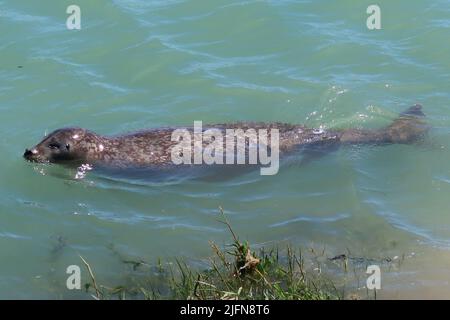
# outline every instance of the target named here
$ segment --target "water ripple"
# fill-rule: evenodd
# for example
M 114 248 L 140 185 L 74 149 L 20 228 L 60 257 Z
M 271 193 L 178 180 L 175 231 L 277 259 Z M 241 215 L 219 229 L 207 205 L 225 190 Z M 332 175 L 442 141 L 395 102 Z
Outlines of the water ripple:
M 270 225 L 270 227 L 283 227 L 287 225 L 292 224 L 299 222 L 321 223 L 327 223 L 336 222 L 340 220 L 346 219 L 351 217 L 351 215 L 349 214 L 344 213 L 342 214 L 338 214 L 334 216 L 328 217 L 299 216 L 299 217 L 292 219 L 273 224 Z

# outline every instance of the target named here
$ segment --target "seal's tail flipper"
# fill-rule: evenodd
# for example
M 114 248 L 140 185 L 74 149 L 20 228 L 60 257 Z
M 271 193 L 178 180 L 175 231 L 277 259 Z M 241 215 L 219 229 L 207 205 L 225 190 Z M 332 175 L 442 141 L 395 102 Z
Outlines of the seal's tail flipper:
M 409 117 L 425 117 L 425 115 L 422 110 L 422 105 L 418 104 L 414 104 L 416 105 L 410 107 L 400 114 L 400 116 Z
M 398 118 L 393 121 L 393 123 L 386 128 L 387 140 L 394 143 L 411 143 L 416 141 L 422 137 L 428 131 L 429 127 L 425 121 L 425 115 L 422 110 L 422 106 L 419 104 L 410 107 L 400 114 Z

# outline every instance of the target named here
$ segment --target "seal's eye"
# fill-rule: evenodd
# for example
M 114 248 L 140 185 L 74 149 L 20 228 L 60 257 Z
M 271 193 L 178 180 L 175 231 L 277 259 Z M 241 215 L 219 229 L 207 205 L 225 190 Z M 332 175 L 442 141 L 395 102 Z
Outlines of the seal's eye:
M 48 146 L 50 149 L 55 150 L 60 148 L 60 144 L 56 143 L 50 143 Z
M 66 150 L 70 150 L 70 144 L 66 144 L 65 148 L 66 146 Z

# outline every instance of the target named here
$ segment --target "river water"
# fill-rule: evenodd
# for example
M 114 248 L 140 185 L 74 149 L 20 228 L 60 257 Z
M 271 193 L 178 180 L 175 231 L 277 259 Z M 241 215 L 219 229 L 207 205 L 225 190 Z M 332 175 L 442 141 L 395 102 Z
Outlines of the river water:
M 161 258 L 183 257 L 196 263 L 210 256 L 209 240 L 223 245 L 231 239 L 224 225 L 218 222 L 218 206 L 222 206 L 237 233 L 256 247 L 269 246 L 324 247 L 328 257 L 350 252 L 353 256 L 403 261 L 394 268 L 383 268 L 381 298 L 450 298 L 450 139 L 450 1 L 377 0 L 381 10 L 382 30 L 369 30 L 366 25 L 368 1 L 291 1 L 287 0 L 257 1 L 176 1 L 113 0 L 42 1 L 2 0 L 0 4 L 0 174 L 0 298 L 56 298 L 87 297 L 65 289 L 66 266 L 81 264 L 78 254 L 88 259 L 101 283 L 120 283 L 123 266 L 110 248 L 151 262 Z M 82 179 L 74 179 L 76 172 L 69 168 L 26 163 L 22 158 L 23 150 L 39 141 L 46 132 L 73 124 L 107 135 L 160 126 L 191 125 L 195 119 L 208 123 L 243 121 L 281 121 L 325 128 L 378 127 L 388 124 L 398 113 L 414 103 L 422 104 L 432 129 L 424 142 L 414 145 L 364 146 L 344 147 L 304 166 L 286 165 L 275 176 L 262 176 L 256 171 L 220 181 L 188 180 L 160 182 L 146 178 L 111 177 L 90 172 Z M 81 30 L 66 29 L 67 7 L 75 2 L 81 9 Z

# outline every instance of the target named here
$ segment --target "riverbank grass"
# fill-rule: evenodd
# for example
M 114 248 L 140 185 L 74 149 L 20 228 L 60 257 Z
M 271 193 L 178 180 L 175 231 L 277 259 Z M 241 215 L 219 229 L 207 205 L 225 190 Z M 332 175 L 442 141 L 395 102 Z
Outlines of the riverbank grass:
M 331 284 L 318 277 L 309 277 L 305 269 L 301 251 L 295 252 L 288 246 L 281 256 L 279 249 L 267 251 L 262 249 L 257 252 L 252 251 L 248 242 L 242 242 L 236 235 L 221 208 L 220 209 L 221 218 L 220 222 L 226 225 L 232 237 L 233 243 L 224 250 L 214 243 L 210 243 L 213 254 L 209 259 L 207 268 L 200 270 L 189 266 L 185 261 L 176 259 L 174 263 L 167 266 L 160 261 L 155 266 L 151 266 L 140 260 L 126 259 L 122 262 L 132 264 L 134 271 L 146 265 L 151 270 L 151 274 L 133 283 L 112 288 L 98 284 L 95 278 L 94 271 L 86 260 L 81 257 L 90 277 L 90 282 L 86 283 L 85 289 L 94 299 L 149 299 L 208 300 L 214 299 L 231 300 L 258 300 L 262 299 L 275 300 L 316 300 L 335 299 L 339 298 L 336 288 Z

